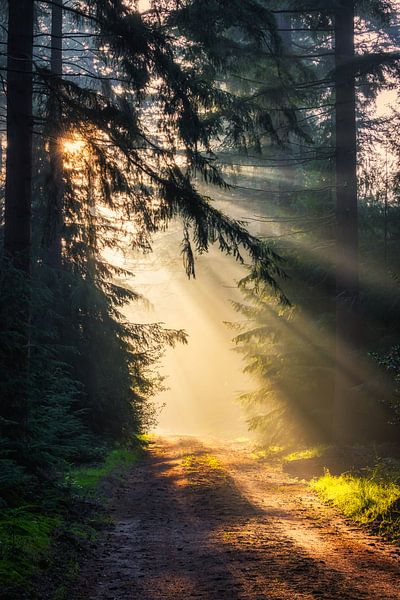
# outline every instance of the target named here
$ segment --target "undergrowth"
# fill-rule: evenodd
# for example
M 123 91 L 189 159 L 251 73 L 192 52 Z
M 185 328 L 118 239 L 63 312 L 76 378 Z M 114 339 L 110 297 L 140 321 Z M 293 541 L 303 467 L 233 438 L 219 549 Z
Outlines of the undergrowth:
M 288 462 L 292 462 L 298 460 L 302 460 L 322 457 L 326 451 L 329 447 L 329 445 L 325 444 L 315 446 L 311 447 L 305 449 L 292 452 L 283 457 L 283 461 Z
M 70 484 L 76 489 L 85 493 L 95 490 L 101 480 L 111 472 L 118 468 L 124 468 L 128 467 L 138 460 L 141 452 L 141 448 L 134 448 L 130 449 L 124 448 L 116 448 L 108 453 L 103 463 L 99 465 L 79 467 L 71 470 L 68 474 L 66 480 Z
M 147 440 L 143 438 L 130 448 L 114 448 L 106 454 L 103 461 L 97 465 L 72 468 L 66 476 L 65 485 L 59 490 L 45 493 L 40 504 L 33 506 L 27 504 L 15 507 L 3 507 L 0 511 L 0 598 L 11 598 L 18 597 L 18 589 L 30 592 L 33 577 L 44 569 L 51 567 L 55 542 L 58 537 L 71 540 L 77 545 L 86 539 L 92 539 L 96 532 L 93 524 L 96 520 L 96 515 L 84 514 L 78 518 L 70 513 L 75 503 L 81 502 L 88 498 L 92 497 L 102 479 L 116 470 L 125 469 L 139 459 Z
M 337 476 L 331 475 L 328 471 L 321 477 L 311 483 L 312 488 L 317 492 L 321 499 L 338 509 L 344 516 L 356 522 L 367 526 L 375 532 L 392 541 L 400 542 L 400 465 L 383 463 L 361 475 L 348 473 Z
M 330 447 L 328 444 L 320 444 L 314 446 L 303 448 L 296 448 L 278 445 L 271 445 L 266 447 L 260 446 L 254 448 L 251 457 L 254 460 L 272 462 L 276 461 L 281 462 L 293 462 L 298 460 L 302 460 L 322 457 Z
M 63 519 L 59 516 L 48 516 L 35 512 L 30 507 L 17 507 L 19 508 L 2 510 L 0 516 L 0 586 L 4 587 L 12 585 L 20 586 L 26 583 L 26 579 L 30 577 L 45 558 L 51 546 L 51 536 L 54 530 L 61 525 Z

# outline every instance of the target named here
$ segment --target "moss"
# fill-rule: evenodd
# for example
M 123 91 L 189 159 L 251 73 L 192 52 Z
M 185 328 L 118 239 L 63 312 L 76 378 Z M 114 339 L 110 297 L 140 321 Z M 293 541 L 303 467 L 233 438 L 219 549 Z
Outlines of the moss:
M 9 508 L 0 511 L 0 589 L 9 591 L 16 589 L 31 590 L 32 577 L 51 564 L 54 533 L 58 529 L 76 540 L 94 539 L 96 533 L 93 516 L 88 515 L 79 522 L 65 522 L 65 508 L 62 504 L 49 515 L 44 506 Z M 117 448 L 110 451 L 102 463 L 89 467 L 73 468 L 65 477 L 72 490 L 85 497 L 94 493 L 102 478 L 119 469 L 129 467 L 140 458 L 143 452 L 143 446 L 149 441 L 144 439 L 135 448 Z M 71 580 L 76 577 L 80 567 L 76 561 L 64 565 L 64 580 Z M 65 591 L 62 585 L 55 592 L 54 600 L 64 599 Z
M 21 507 L 17 509 L 4 509 L 0 513 L 0 586 L 21 585 L 25 583 L 45 559 L 51 546 L 52 536 L 53 531 L 62 524 L 61 516 L 48 516 L 34 512 L 28 508 Z

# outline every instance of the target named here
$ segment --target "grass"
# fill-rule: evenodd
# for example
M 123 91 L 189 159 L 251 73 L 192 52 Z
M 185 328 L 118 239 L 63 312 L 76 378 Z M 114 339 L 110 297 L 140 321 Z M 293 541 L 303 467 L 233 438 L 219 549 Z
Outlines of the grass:
M 101 480 L 115 470 L 128 467 L 135 463 L 140 457 L 142 450 L 141 448 L 125 449 L 127 448 L 116 448 L 108 453 L 105 459 L 101 464 L 88 467 L 85 466 L 73 469 L 67 474 L 66 480 L 74 488 L 84 493 L 91 493 L 97 488 Z
M 350 457 L 349 464 L 349 472 L 343 472 L 339 475 L 332 475 L 327 468 L 325 474 L 311 481 L 309 485 L 315 490 L 324 502 L 334 507 L 347 518 L 392 541 L 400 542 L 400 460 L 392 457 L 379 458 L 379 449 L 368 447 L 356 447 L 349 448 Z M 333 462 L 334 468 L 338 469 L 337 459 L 342 460 L 341 453 L 333 446 L 321 444 L 303 449 L 299 449 L 288 454 L 283 449 L 279 458 L 283 465 L 297 461 L 305 461 L 321 457 L 321 464 L 329 465 Z M 274 453 L 268 449 L 267 456 L 271 457 Z
M 38 513 L 28 507 L 20 507 L 16 509 L 5 509 L 1 511 L 0 518 L 0 587 L 11 586 L 20 586 L 25 584 L 27 579 L 33 574 L 42 561 L 44 561 L 50 549 L 54 530 L 61 525 L 62 519 L 58 516 L 49 516 Z
M 185 470 L 190 471 L 196 471 L 202 468 L 207 468 L 214 471 L 217 470 L 222 470 L 223 467 L 216 457 L 210 454 L 204 454 L 200 456 L 188 455 L 182 459 L 182 464 Z
M 322 500 L 338 509 L 344 516 L 358 523 L 368 526 L 375 531 L 394 541 L 400 541 L 400 485 L 393 478 L 393 473 L 389 474 L 380 468 L 369 472 L 364 476 L 349 474 L 334 476 L 327 472 L 321 477 L 310 484 Z
M 266 448 L 259 447 L 255 448 L 251 454 L 251 458 L 254 460 L 261 461 L 271 459 L 281 459 L 282 454 L 285 450 L 283 446 L 273 446 L 273 445 Z
M 283 457 L 283 462 L 292 462 L 298 460 L 302 460 L 322 457 L 326 451 L 330 446 L 321 444 L 316 446 L 297 451 L 290 453 Z
M 206 488 L 213 487 L 225 484 L 227 479 L 227 475 L 223 467 L 217 458 L 210 454 L 204 454 L 200 455 L 187 455 L 182 460 L 182 466 L 187 475 L 188 480 L 187 483 L 192 488 Z
M 326 451 L 330 446 L 322 444 L 311 447 L 294 451 L 288 453 L 289 448 L 282 446 L 274 445 L 264 448 L 255 448 L 251 455 L 252 459 L 257 460 L 274 460 L 274 459 L 285 462 L 290 462 L 299 460 L 315 458 L 323 456 Z
M 64 531 L 74 538 L 83 540 L 93 536 L 94 530 L 92 524 L 84 516 L 82 522 L 65 522 L 65 509 L 55 508 L 51 513 L 43 507 L 22 506 L 17 508 L 5 508 L 0 511 L 0 590 L 21 588 L 29 591 L 32 576 L 51 564 L 52 551 L 54 536 L 57 530 Z M 110 450 L 101 463 L 89 467 L 85 466 L 73 469 L 66 475 L 66 482 L 71 492 L 82 497 L 90 497 L 96 491 L 101 480 L 114 471 L 127 468 L 139 459 L 148 440 L 140 439 L 140 446 L 129 448 L 117 448 Z

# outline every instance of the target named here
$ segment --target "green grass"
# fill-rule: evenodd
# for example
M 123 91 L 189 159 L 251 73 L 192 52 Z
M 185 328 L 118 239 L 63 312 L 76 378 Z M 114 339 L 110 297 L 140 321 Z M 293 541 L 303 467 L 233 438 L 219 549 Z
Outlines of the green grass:
M 256 447 L 251 454 L 251 458 L 254 460 L 261 461 L 271 459 L 280 459 L 285 449 L 283 446 L 270 446 L 265 448 L 263 447 Z
M 65 522 L 62 508 L 59 515 L 56 508 L 50 515 L 43 507 L 22 506 L 17 508 L 7 508 L 0 510 L 0 589 L 9 589 L 22 588 L 29 591 L 32 576 L 51 562 L 52 546 L 55 531 L 58 527 L 76 538 L 84 539 L 91 536 L 94 530 L 90 522 L 84 520 L 80 523 Z M 66 479 L 71 491 L 80 495 L 89 496 L 95 492 L 101 480 L 114 471 L 129 467 L 140 458 L 144 447 L 150 440 L 146 439 L 139 439 L 140 446 L 128 449 L 124 448 L 117 448 L 112 450 L 107 454 L 102 462 L 95 466 L 74 468 L 67 474 Z
M 195 472 L 202 468 L 207 468 L 210 470 L 222 470 L 223 468 L 221 464 L 216 457 L 210 454 L 205 454 L 200 456 L 190 455 L 185 456 L 182 461 L 183 468 L 187 471 L 191 471 Z
M 322 444 L 311 447 L 298 449 L 289 453 L 290 448 L 278 445 L 266 447 L 267 448 L 259 447 L 254 449 L 251 456 L 254 460 L 274 460 L 274 459 L 285 462 L 290 462 L 298 460 L 317 458 L 323 456 L 330 446 L 325 444 Z
M 117 469 L 129 467 L 137 461 L 140 457 L 142 452 L 141 448 L 126 449 L 122 448 L 118 448 L 111 451 L 106 457 L 103 463 L 88 467 L 85 466 L 73 469 L 68 473 L 66 479 L 68 483 L 78 490 L 85 493 L 89 493 L 96 489 L 100 481 L 106 476 Z
M 343 474 L 339 476 L 332 476 L 328 471 L 324 475 L 310 484 L 323 500 L 336 508 L 345 516 L 360 524 L 372 526 L 374 530 L 389 537 L 394 540 L 400 540 L 400 485 L 383 474 L 378 469 L 365 476 L 358 476 L 350 474 Z
M 47 516 L 36 512 L 28 508 L 21 507 L 17 509 L 5 509 L 0 512 L 0 587 L 25 584 L 26 580 L 34 573 L 40 562 L 44 560 L 51 546 L 52 536 L 53 531 L 63 522 L 60 516 Z
M 290 462 L 298 460 L 310 459 L 314 458 L 318 458 L 324 455 L 324 454 L 329 447 L 330 446 L 321 444 L 316 446 L 301 450 L 293 452 L 283 457 L 283 462 Z

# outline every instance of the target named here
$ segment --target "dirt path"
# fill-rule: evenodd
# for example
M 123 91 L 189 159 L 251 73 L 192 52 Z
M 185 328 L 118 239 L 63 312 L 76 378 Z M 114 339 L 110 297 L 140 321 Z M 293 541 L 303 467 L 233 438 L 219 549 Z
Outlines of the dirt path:
M 268 470 L 251 458 L 249 450 L 231 446 L 205 446 L 193 438 L 157 439 L 145 460 L 135 467 L 122 488 L 116 494 L 112 504 L 116 525 L 99 543 L 97 549 L 84 567 L 80 581 L 71 598 L 79 600 L 184 600 L 200 598 L 204 600 L 327 599 L 400 599 L 400 562 L 395 550 L 347 524 L 332 511 L 319 503 L 304 485 L 278 472 Z

